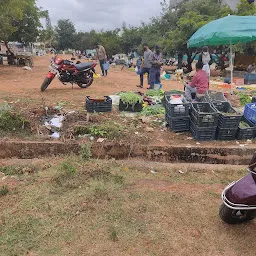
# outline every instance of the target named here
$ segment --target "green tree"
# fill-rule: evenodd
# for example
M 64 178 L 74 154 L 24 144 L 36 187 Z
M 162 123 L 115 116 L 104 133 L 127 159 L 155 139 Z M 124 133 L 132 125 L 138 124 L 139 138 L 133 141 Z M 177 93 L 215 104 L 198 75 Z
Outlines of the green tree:
M 138 49 L 139 45 L 142 43 L 142 36 L 141 29 L 137 27 L 127 27 L 125 23 L 124 22 L 122 29 L 121 41 L 121 48 L 123 52 L 127 54 Z
M 232 11 L 229 7 L 225 6 L 224 7 L 219 4 L 218 1 L 206 0 L 195 0 L 181 4 L 179 8 L 174 12 L 171 9 L 166 12 L 172 12 L 172 14 L 169 14 L 177 17 L 177 22 L 174 24 L 172 29 L 165 34 L 161 40 L 161 44 L 164 45 L 166 51 L 173 53 L 177 51 L 182 52 L 187 54 L 188 58 L 188 71 L 192 70 L 192 65 L 193 59 L 192 55 L 193 51 L 187 48 L 187 42 L 189 39 L 199 28 L 213 20 L 220 18 L 232 13 Z
M 39 34 L 39 28 L 42 27 L 40 20 L 41 15 L 41 11 L 39 9 L 36 5 L 34 0 L 27 0 L 26 4 L 23 10 L 23 16 L 21 20 L 19 21 L 13 21 L 14 26 L 17 28 L 15 32 L 8 38 L 11 39 L 9 40 L 22 42 L 26 44 L 36 41 L 37 38 Z
M 19 29 L 15 26 L 13 26 L 13 21 L 21 21 L 24 15 L 24 10 L 26 5 L 26 1 L 24 0 L 10 0 L 8 1 L 1 1 L 0 7 L 0 11 L 1 15 L 0 16 L 0 36 L 1 40 L 8 41 L 9 37 L 15 32 Z
M 74 24 L 68 19 L 61 19 L 63 20 L 59 20 L 55 29 L 57 42 L 58 42 L 57 48 L 60 50 L 64 50 L 66 49 L 73 48 L 76 34 L 76 30 Z
M 99 33 L 99 43 L 101 43 L 105 48 L 108 56 L 112 56 L 116 54 L 121 52 L 121 42 L 119 34 L 120 30 L 118 29 L 114 29 L 116 30 L 111 30 Z
M 51 23 L 51 21 L 48 10 L 44 10 L 46 11 L 41 11 L 41 17 L 45 19 L 46 26 L 45 29 L 40 30 L 40 34 L 39 36 L 40 40 L 46 44 L 51 47 L 52 43 L 54 39 L 54 31 L 53 27 Z
M 256 13 L 256 5 L 255 7 L 254 3 L 249 3 L 248 0 L 240 0 L 240 3 L 238 4 L 236 14 L 242 16 L 246 16 L 255 15 Z
M 41 25 L 40 20 L 40 11 L 36 5 L 35 0 L 10 0 L 8 1 L 1 1 L 0 8 L 0 37 L 5 43 L 10 52 L 11 52 L 8 46 L 8 41 L 12 40 L 15 41 L 26 42 L 26 43 L 34 41 L 38 35 L 38 30 Z

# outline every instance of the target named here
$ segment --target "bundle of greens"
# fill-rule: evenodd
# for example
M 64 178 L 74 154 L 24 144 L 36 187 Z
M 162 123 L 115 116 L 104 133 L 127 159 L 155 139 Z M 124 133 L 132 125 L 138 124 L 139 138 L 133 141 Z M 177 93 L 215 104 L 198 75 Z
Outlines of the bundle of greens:
M 164 91 L 162 90 L 148 90 L 145 94 L 145 96 L 149 96 L 152 97 L 156 96 L 163 97 L 164 95 Z
M 130 92 L 120 93 L 120 98 L 123 103 L 128 105 L 128 104 L 133 106 L 138 103 L 142 103 L 143 101 L 142 95 L 141 97 L 140 95 Z
M 141 113 L 142 115 L 147 116 L 160 116 L 165 114 L 165 108 L 160 106 L 156 106 L 158 107 L 144 107 Z
M 240 104 L 243 106 L 245 106 L 247 104 L 251 103 L 251 97 L 245 94 L 239 93 L 238 95 L 240 100 Z

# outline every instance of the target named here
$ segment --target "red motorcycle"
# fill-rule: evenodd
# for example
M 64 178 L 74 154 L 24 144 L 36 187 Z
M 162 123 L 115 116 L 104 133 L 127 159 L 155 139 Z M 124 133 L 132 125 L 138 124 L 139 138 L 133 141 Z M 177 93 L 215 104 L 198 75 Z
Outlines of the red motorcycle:
M 65 85 L 66 85 L 66 83 L 76 84 L 81 88 L 88 88 L 93 82 L 93 75 L 95 71 L 96 62 L 91 62 L 75 64 L 71 61 L 67 60 L 63 60 L 60 56 L 56 56 L 51 60 L 50 70 L 47 75 L 41 87 L 42 92 L 46 90 L 56 76 L 57 76 L 60 81 Z

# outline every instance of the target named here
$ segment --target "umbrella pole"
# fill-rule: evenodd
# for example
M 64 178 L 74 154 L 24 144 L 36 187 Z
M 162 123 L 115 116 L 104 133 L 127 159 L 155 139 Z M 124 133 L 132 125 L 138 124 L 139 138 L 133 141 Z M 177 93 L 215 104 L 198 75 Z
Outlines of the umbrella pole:
M 232 44 L 232 40 L 230 40 L 230 60 L 231 74 L 231 95 L 233 95 L 233 68 L 234 70 L 233 63 L 233 55 Z

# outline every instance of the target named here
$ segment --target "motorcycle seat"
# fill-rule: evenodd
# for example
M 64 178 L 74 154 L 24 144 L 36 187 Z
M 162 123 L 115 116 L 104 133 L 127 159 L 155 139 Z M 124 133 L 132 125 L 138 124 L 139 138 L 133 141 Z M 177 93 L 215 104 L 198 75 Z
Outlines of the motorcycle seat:
M 92 62 L 88 62 L 84 63 L 76 64 L 75 67 L 80 71 L 90 68 L 94 63 Z

